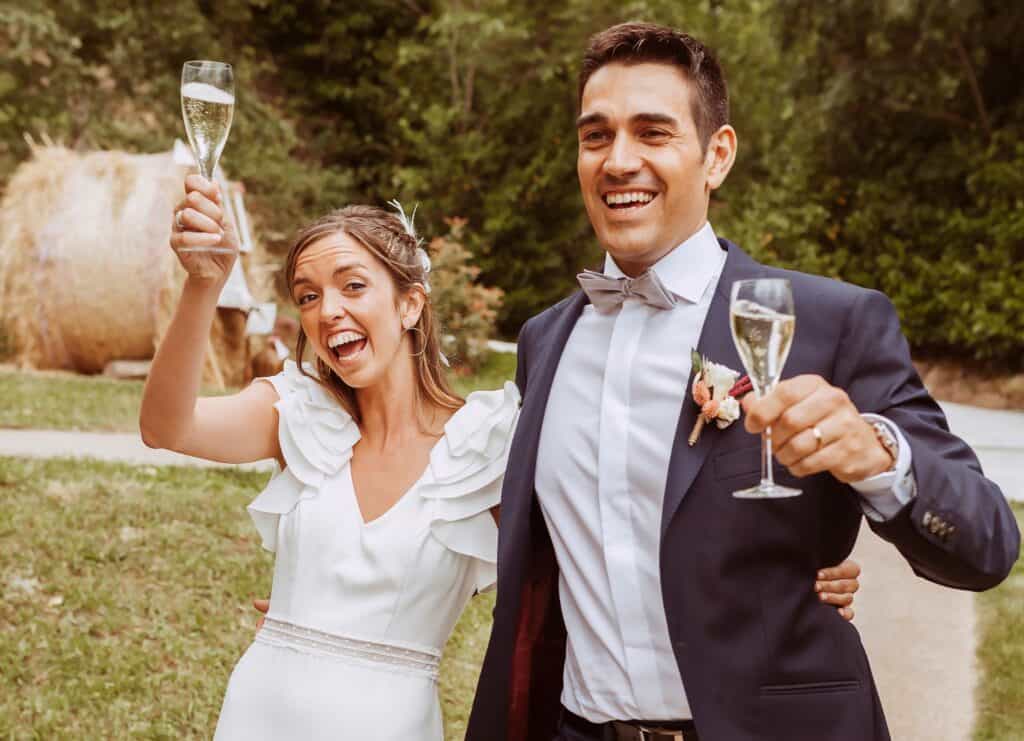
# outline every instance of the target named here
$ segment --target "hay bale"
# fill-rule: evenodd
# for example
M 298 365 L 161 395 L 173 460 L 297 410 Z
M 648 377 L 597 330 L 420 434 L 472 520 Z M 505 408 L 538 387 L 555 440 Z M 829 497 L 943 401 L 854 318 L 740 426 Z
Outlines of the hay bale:
M 173 206 L 182 198 L 182 181 L 188 169 L 175 163 L 172 153 L 137 155 L 115 152 L 78 154 L 60 146 L 33 147 L 33 157 L 14 172 L 0 206 L 0 321 L 12 339 L 17 362 L 26 367 L 67 369 L 96 374 L 112 361 L 150 359 L 171 317 L 186 275 L 168 246 Z M 204 372 L 204 381 L 221 386 L 241 384 L 247 363 L 244 313 L 219 309 Z M 246 272 L 252 264 L 265 272 L 266 255 L 256 250 L 242 258 Z

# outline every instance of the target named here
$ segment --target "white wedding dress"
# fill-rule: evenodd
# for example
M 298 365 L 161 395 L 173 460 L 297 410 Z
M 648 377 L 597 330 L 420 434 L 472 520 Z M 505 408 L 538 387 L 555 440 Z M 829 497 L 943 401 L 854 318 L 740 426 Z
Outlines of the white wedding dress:
M 286 467 L 248 507 L 266 548 L 276 553 L 270 609 L 266 622 L 231 674 L 215 736 L 216 741 L 363 741 L 439 741 L 444 737 L 437 693 L 437 671 L 440 652 L 469 597 L 493 585 L 496 578 L 497 529 L 489 510 L 499 503 L 500 488 L 518 409 L 519 392 L 511 382 L 502 390 L 473 393 L 448 422 L 422 476 L 388 512 L 365 524 L 356 501 L 349 462 L 360 433 L 356 424 L 329 393 L 289 362 L 282 373 L 268 380 L 279 393 L 279 436 Z

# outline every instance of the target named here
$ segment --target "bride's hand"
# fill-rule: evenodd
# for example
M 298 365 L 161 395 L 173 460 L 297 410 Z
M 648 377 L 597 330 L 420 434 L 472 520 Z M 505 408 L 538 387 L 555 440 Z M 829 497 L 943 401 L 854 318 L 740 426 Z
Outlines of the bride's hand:
M 858 578 L 861 572 L 859 565 L 854 561 L 847 559 L 837 566 L 820 570 L 815 585 L 815 590 L 822 602 L 835 606 L 842 617 L 851 622 L 855 614 L 853 608 L 854 594 L 860 587 Z
M 224 216 L 220 191 L 217 184 L 195 174 L 189 174 L 185 180 L 185 198 L 176 206 L 170 241 L 170 245 L 190 277 L 221 282 L 226 280 L 237 257 L 239 246 L 238 239 L 234 229 Z M 182 251 L 182 248 L 205 248 L 222 247 L 230 249 L 229 254 L 205 251 Z
M 269 599 L 253 599 L 253 607 L 262 614 L 258 619 L 256 625 L 257 631 L 264 625 L 265 617 L 269 610 Z

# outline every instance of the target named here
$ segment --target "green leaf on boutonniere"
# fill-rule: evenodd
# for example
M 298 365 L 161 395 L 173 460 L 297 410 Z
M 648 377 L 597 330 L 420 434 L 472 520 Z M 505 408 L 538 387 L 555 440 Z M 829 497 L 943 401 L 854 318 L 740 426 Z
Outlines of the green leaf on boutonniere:
M 702 372 L 702 367 L 703 367 L 701 355 L 694 349 L 691 349 L 691 360 L 693 372 L 698 375 Z

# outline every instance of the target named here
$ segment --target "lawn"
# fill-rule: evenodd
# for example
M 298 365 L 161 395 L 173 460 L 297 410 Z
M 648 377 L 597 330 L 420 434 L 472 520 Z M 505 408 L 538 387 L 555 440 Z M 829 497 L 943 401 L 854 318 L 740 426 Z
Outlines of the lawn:
M 0 374 L 0 418 L 0 428 L 24 428 L 121 432 L 137 433 L 139 408 L 143 386 L 142 381 L 116 380 L 98 376 L 82 376 L 69 373 L 45 372 L 31 373 L 3 370 Z M 454 378 L 453 384 L 459 393 L 466 394 L 477 388 L 499 388 L 505 380 L 512 380 L 515 370 L 515 356 L 507 353 L 491 353 L 485 365 L 474 375 Z M 207 389 L 204 393 L 217 393 Z
M 975 741 L 1010 741 L 1024 738 L 1024 561 L 1019 560 L 1010 576 L 999 588 L 980 594 L 977 601 L 979 637 L 977 653 L 980 671 L 977 699 L 978 716 L 976 722 L 974 736 Z M 1020 528 L 1024 532 L 1024 504 L 1014 502 L 1014 509 Z
M 210 738 L 230 670 L 251 640 L 257 615 L 249 605 L 251 597 L 269 595 L 273 557 L 261 549 L 245 507 L 267 480 L 267 473 L 126 465 L 64 460 L 32 461 L 0 457 L 0 688 L 0 739 Z M 142 383 L 66 374 L 0 372 L 0 426 L 135 432 Z M 490 627 L 493 594 L 474 598 L 451 637 L 442 664 L 441 697 L 449 740 L 462 738 Z M 515 356 L 495 353 L 476 375 L 453 379 L 461 395 L 479 388 L 495 388 L 514 375 Z
M 231 668 L 251 640 L 257 615 L 249 605 L 251 597 L 269 595 L 272 556 L 263 551 L 244 507 L 265 483 L 267 473 L 163 467 L 141 467 L 93 462 L 0 458 L 0 733 L 1 739 L 209 739 Z M 489 629 L 492 596 L 475 597 L 451 639 L 442 668 L 441 696 L 451 739 L 461 739 Z

